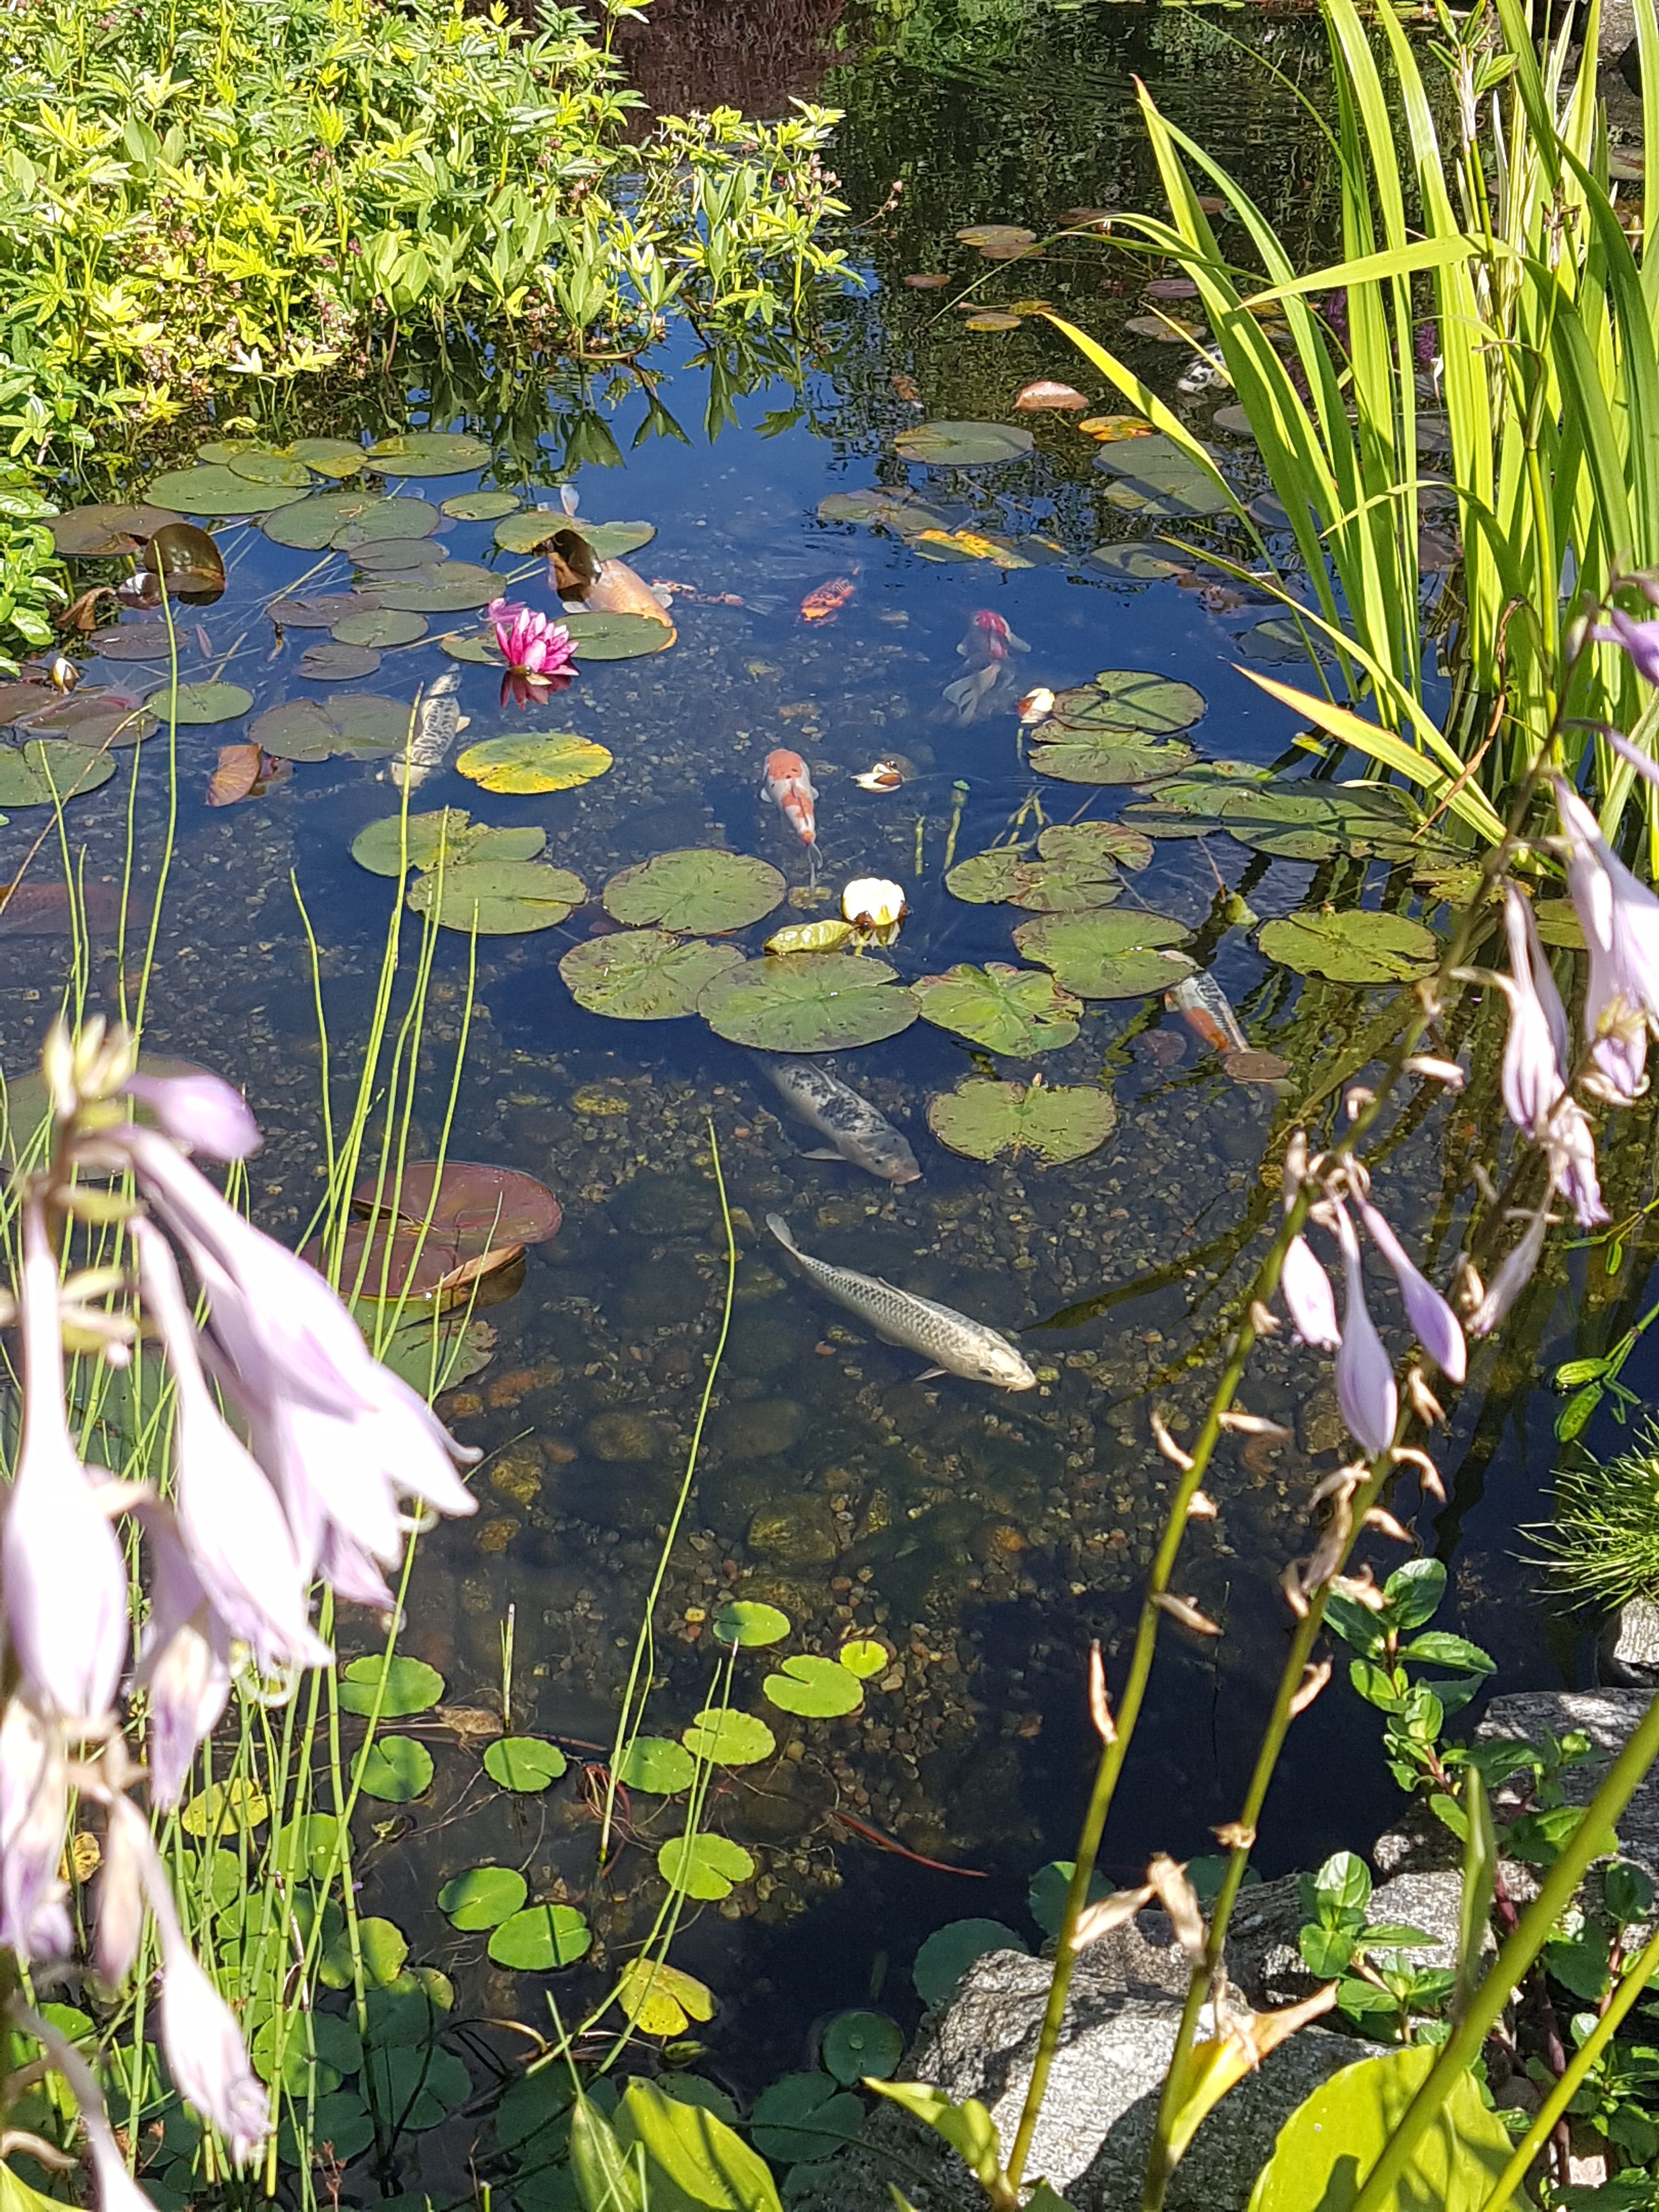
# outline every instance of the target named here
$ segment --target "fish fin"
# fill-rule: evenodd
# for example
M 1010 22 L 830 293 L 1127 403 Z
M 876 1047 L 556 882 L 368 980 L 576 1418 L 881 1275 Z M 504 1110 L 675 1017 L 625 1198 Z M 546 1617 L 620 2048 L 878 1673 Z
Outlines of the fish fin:
M 574 517 L 578 510 L 580 495 L 576 489 L 568 483 L 560 488 L 560 495 L 562 510 L 568 517 Z
M 844 1156 L 833 1146 L 827 1146 L 802 1152 L 797 1156 L 802 1159 L 817 1160 L 841 1160 Z
M 787 1223 L 782 1217 L 775 1213 L 768 1213 L 765 1218 L 767 1226 L 777 1240 L 793 1255 L 799 1257 L 799 1249 Z
M 457 732 L 465 731 L 471 726 L 471 718 L 465 716 L 459 716 L 457 722 Z
M 942 1367 L 935 1366 L 924 1370 L 913 1379 L 918 1382 L 924 1382 L 947 1375 L 951 1371 Z
M 1023 640 L 1009 629 L 1005 641 L 1008 647 L 1016 652 L 1029 652 L 1031 648 L 1028 641 Z

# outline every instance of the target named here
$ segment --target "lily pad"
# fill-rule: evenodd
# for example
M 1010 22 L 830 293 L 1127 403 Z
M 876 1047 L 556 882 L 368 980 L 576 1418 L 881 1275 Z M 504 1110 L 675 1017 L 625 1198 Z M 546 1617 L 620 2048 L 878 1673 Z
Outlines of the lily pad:
M 1439 955 L 1439 942 L 1424 926 L 1398 915 L 1355 908 L 1346 912 L 1311 911 L 1273 920 L 1261 927 L 1257 941 L 1264 957 L 1302 975 L 1318 975 L 1341 983 L 1376 984 L 1407 980 L 1429 972 Z
M 518 511 L 522 504 L 519 495 L 504 489 L 482 489 L 472 492 L 455 495 L 441 502 L 441 511 L 447 518 L 465 521 L 495 520 Z
M 468 1933 L 497 1928 L 523 1906 L 528 1892 L 526 1877 L 515 1869 L 494 1864 L 472 1868 L 448 1880 L 438 1892 L 438 1905 L 457 1929 Z
M 365 516 L 387 500 L 384 493 L 357 489 L 315 494 L 283 507 L 280 513 L 270 515 L 262 526 L 268 539 L 295 550 L 321 551 L 330 546 L 337 531 Z
M 1329 662 L 1334 655 L 1320 634 L 1310 627 L 1304 632 L 1289 617 L 1273 617 L 1240 633 L 1235 640 L 1236 648 L 1246 658 L 1270 665 L 1316 660 Z
M 535 860 L 545 847 L 545 832 L 533 824 L 508 830 L 473 823 L 465 809 L 447 808 L 403 817 L 394 814 L 371 823 L 354 839 L 350 852 L 359 864 L 377 875 L 393 878 L 407 868 L 425 872 L 436 868 L 441 860 L 447 869 L 488 859 L 491 862 Z
M 854 925 L 836 916 L 813 922 L 787 925 L 765 939 L 764 949 L 770 956 L 785 957 L 799 952 L 837 951 L 858 934 Z
M 571 732 L 526 732 L 486 740 L 465 749 L 454 765 L 463 776 L 496 793 L 525 795 L 573 789 L 601 775 L 612 765 L 612 754 L 605 747 Z
M 335 550 L 346 551 L 379 541 L 424 539 L 436 528 L 441 519 L 439 509 L 430 501 L 413 496 L 381 495 L 356 515 L 345 517 L 329 542 Z
M 386 472 L 410 476 L 440 476 L 459 474 L 489 466 L 493 449 L 483 441 L 467 433 L 418 430 L 382 438 L 368 447 L 368 458 Z
M 351 548 L 352 564 L 361 572 L 372 572 L 373 578 L 385 575 L 395 580 L 400 573 L 404 581 L 429 582 L 448 580 L 427 573 L 447 565 L 450 558 L 448 549 L 427 538 L 389 538 L 374 539 Z
M 1090 682 L 1059 693 L 1051 714 L 1036 732 L 1036 742 L 1048 744 L 1062 734 L 1127 734 L 1152 738 L 1167 738 L 1188 730 L 1205 715 L 1206 703 L 1202 692 L 1183 681 L 1150 672 L 1107 669 Z
M 1021 316 L 1003 311 L 988 308 L 965 317 L 963 327 L 970 331 L 982 333 L 1012 331 L 1022 326 L 1024 319 Z
M 27 735 L 47 739 L 62 738 L 88 751 L 96 752 L 112 746 L 129 747 L 154 733 L 159 726 L 155 717 L 128 700 L 127 695 L 97 695 L 83 690 L 55 708 L 14 726 Z
M 1157 546 L 1134 540 L 1099 544 L 1086 557 L 1091 563 L 1111 575 L 1130 582 L 1166 579 L 1179 573 L 1183 563 Z
M 431 1753 L 414 1737 L 392 1735 L 380 1737 L 353 1761 L 352 1773 L 363 1796 L 392 1803 L 409 1803 L 422 1796 L 431 1784 L 434 1770 Z
M 786 895 L 786 879 L 777 869 L 757 857 L 716 848 L 690 848 L 665 853 L 620 872 L 604 887 L 603 903 L 612 918 L 629 927 L 655 927 L 679 933 L 710 935 L 725 933 L 746 927 L 774 910 Z
M 178 685 L 176 691 L 169 684 L 146 696 L 145 707 L 164 722 L 176 719 L 179 725 L 207 726 L 231 720 L 246 713 L 253 704 L 253 694 L 241 685 L 222 682 L 202 682 Z
M 1182 768 L 1194 758 L 1193 748 L 1176 741 L 1139 738 L 1109 731 L 1060 732 L 1049 742 L 1046 733 L 1054 726 L 1045 722 L 1030 752 L 1030 765 L 1036 772 L 1071 782 L 1102 785 L 1151 783 Z
M 226 465 L 233 475 L 259 487 L 304 491 L 310 489 L 313 480 L 312 470 L 303 462 L 294 457 L 284 457 L 271 450 L 257 450 L 231 455 Z
M 809 1655 L 794 1655 L 783 1661 L 781 1672 L 765 1676 L 762 1686 L 769 1700 L 784 1711 L 803 1717 L 819 1718 L 838 1717 L 858 1711 L 863 1704 L 864 1692 L 859 1679 L 836 1661 Z
M 895 988 L 896 971 L 877 959 L 826 952 L 747 962 L 715 978 L 702 993 L 697 1006 L 717 1036 L 760 1050 L 812 1054 L 853 1048 L 892 1037 L 914 1024 L 921 1009 L 910 990 Z
M 1033 450 L 1033 434 L 1023 427 L 978 422 L 941 421 L 916 426 L 896 434 L 894 449 L 906 460 L 943 467 L 972 467 L 989 465 L 1023 458 Z
M 694 1977 L 660 1960 L 635 1956 L 626 1963 L 618 1979 L 617 2002 L 625 2014 L 641 2032 L 661 2039 L 684 2034 L 692 2020 L 705 2021 L 711 2018 L 715 2004 L 711 1990 Z
M 715 1833 L 703 1832 L 669 1838 L 658 1850 L 657 1862 L 659 1873 L 671 1886 L 681 1888 L 688 1897 L 702 1901 L 718 1901 L 730 1895 L 735 1884 L 752 1878 L 757 1863 L 747 1850 L 729 1838 Z
M 418 877 L 407 891 L 406 904 L 416 914 L 433 913 L 440 927 L 492 936 L 528 933 L 558 926 L 587 897 L 585 885 L 570 872 L 537 862 L 485 860 Z
M 87 749 L 68 741 L 35 739 L 18 748 L 0 744 L 0 809 L 51 804 L 88 793 L 110 781 L 116 766 L 109 750 Z
M 1231 495 L 1174 441 L 1160 432 L 1152 436 L 1105 444 L 1096 453 L 1094 465 L 1114 479 L 1104 495 L 1110 504 L 1125 511 L 1166 519 L 1204 516 L 1232 511 L 1235 502 Z
M 682 1741 L 696 1757 L 715 1765 L 736 1768 L 757 1764 L 774 1755 L 777 1744 L 772 1730 L 758 1717 L 741 1711 L 712 1709 L 698 1713 L 695 1723 L 682 1733 Z
M 1022 1937 L 1005 1924 L 982 1917 L 951 1923 L 931 1934 L 918 1948 L 912 1971 L 913 1984 L 925 2004 L 933 2005 L 948 1997 L 975 1960 L 994 1951 L 1006 1950 L 1024 1953 L 1029 1948 Z
M 780 2163 L 819 2171 L 816 2165 L 858 2136 L 866 2114 L 861 2102 L 824 2073 L 789 2074 L 768 2087 L 756 2101 L 750 2118 L 753 2143 L 759 2152 Z
M 281 450 L 288 456 L 320 474 L 340 481 L 357 473 L 367 465 L 368 456 L 362 447 L 344 440 L 323 436 L 298 439 Z
M 565 1753 L 557 1746 L 542 1738 L 505 1736 L 489 1743 L 482 1757 L 486 1774 L 501 1787 L 518 1794 L 537 1794 L 545 1790 L 565 1773 L 568 1763 Z
M 1065 1046 L 1076 1039 L 1083 1008 L 1077 997 L 1058 986 L 1051 975 L 994 961 L 981 969 L 962 963 L 941 975 L 920 977 L 912 988 L 924 1019 L 999 1054 L 1024 1056 Z
M 878 487 L 865 491 L 833 493 L 819 502 L 817 512 L 822 520 L 860 524 L 889 530 L 907 539 L 927 529 L 948 529 L 950 518 L 908 489 Z
M 761 1601 L 739 1600 L 727 1603 L 714 1618 L 714 1632 L 718 1642 L 745 1649 L 763 1648 L 780 1641 L 789 1633 L 792 1624 L 787 1614 L 777 1607 Z
M 90 642 L 99 653 L 109 660 L 137 662 L 167 659 L 170 650 L 167 626 L 163 622 L 143 621 L 125 623 L 120 626 L 95 633 Z
M 301 486 L 257 483 L 234 473 L 228 466 L 206 465 L 167 472 L 148 485 L 145 496 L 150 504 L 179 514 L 212 517 L 230 517 L 261 514 L 304 500 L 307 493 Z
M 820 2046 L 821 2061 L 826 2071 L 838 2081 L 850 2085 L 866 2079 L 886 2079 L 895 2072 L 903 2056 L 905 2036 L 896 2022 L 885 2015 L 865 2010 L 850 2010 L 836 2015 L 824 2028 Z
M 378 650 L 367 647 L 336 642 L 331 639 L 308 647 L 301 656 L 296 672 L 307 680 L 321 683 L 359 680 L 374 674 L 380 667 L 381 655 Z
M 1127 865 L 1145 867 L 1153 848 L 1144 834 L 1111 823 L 1055 826 L 1042 833 L 1035 857 L 1024 847 L 998 847 L 958 865 L 945 878 L 954 896 L 971 903 L 1009 902 L 1038 912 L 1079 911 L 1114 902 L 1122 889 L 1117 862 L 1123 854 L 1133 855 Z
M 1083 999 L 1137 997 L 1170 987 L 1192 970 L 1194 963 L 1183 955 L 1166 949 L 1178 945 L 1190 934 L 1182 923 L 1162 915 L 1116 908 L 1078 915 L 1044 915 L 1017 929 L 1013 941 L 1024 957 L 1051 969 L 1060 984 Z
M 677 631 L 672 623 L 639 614 L 580 611 L 566 614 L 562 619 L 580 660 L 617 660 L 647 656 L 665 650 L 676 641 Z
M 380 1719 L 407 1717 L 428 1710 L 442 1700 L 445 1686 L 443 1676 L 423 1661 L 398 1654 L 387 1662 L 384 1654 L 373 1654 L 351 1661 L 341 1672 L 338 1697 L 342 1710 L 363 1717 L 374 1712 L 377 1696 Z
M 975 1079 L 931 1101 L 927 1118 L 932 1132 L 951 1150 L 981 1161 L 1029 1152 L 1053 1164 L 1078 1159 L 1097 1149 L 1114 1131 L 1118 1115 L 1110 1091 L 1085 1087 L 1029 1086 Z
M 102 557 L 131 554 L 138 543 L 174 521 L 176 511 L 164 506 L 124 503 L 95 503 L 78 507 L 63 514 L 40 518 L 50 531 L 58 553 L 67 557 Z
M 1415 834 L 1416 817 L 1408 799 L 1395 787 L 1370 783 L 1335 785 L 1304 779 L 1237 789 L 1222 797 L 1217 811 L 1220 823 L 1238 842 L 1275 857 L 1318 862 L 1340 848 L 1363 856 L 1396 860 L 1421 860 L 1425 854 Z
M 574 1964 L 586 1954 L 592 1943 L 592 1931 L 583 1916 L 572 1906 L 559 1905 L 535 1905 L 514 1913 L 494 1929 L 488 1943 L 489 1956 L 496 1965 L 525 1971 L 549 1971 Z
M 955 234 L 958 242 L 981 250 L 988 246 L 1023 246 L 1036 243 L 1036 233 L 1022 227 L 994 223 L 972 226 L 960 230 Z
M 505 668 L 507 663 L 492 631 L 480 634 L 448 633 L 439 638 L 440 649 L 449 658 L 469 664 Z
M 562 1219 L 560 1204 L 544 1183 L 524 1172 L 481 1163 L 452 1160 L 441 1164 L 428 1161 L 406 1164 L 393 1185 L 383 1184 L 377 1176 L 366 1176 L 353 1194 L 354 1206 L 368 1211 L 391 1211 L 395 1200 L 397 1213 L 411 1221 L 430 1223 L 434 1233 L 465 1249 L 512 1243 L 520 1246 L 545 1242 L 557 1233 Z
M 702 991 L 722 973 L 743 964 L 743 956 L 736 946 L 698 941 L 687 942 L 656 929 L 602 936 L 573 948 L 559 961 L 560 975 L 579 1005 L 596 1013 L 625 1020 L 657 1020 L 679 1018 L 696 1012 Z
M 625 1748 L 616 1767 L 616 1778 L 624 1787 L 656 1795 L 675 1795 L 690 1787 L 696 1778 L 696 1764 L 691 1754 L 683 1745 L 669 1738 L 641 1735 Z
M 921 557 L 939 562 L 986 561 L 1008 570 L 1025 569 L 1037 564 L 1007 538 L 964 528 L 929 529 L 911 535 L 907 541 Z
M 335 641 L 348 647 L 387 648 L 415 642 L 427 635 L 428 625 L 422 615 L 378 608 L 355 611 L 341 617 L 333 626 L 331 634 Z
M 421 568 L 407 574 L 374 575 L 374 592 L 383 606 L 410 612 L 447 614 L 463 612 L 488 605 L 500 592 L 501 578 L 476 564 L 453 561 L 439 568 Z
M 282 629 L 331 629 L 349 616 L 373 611 L 380 607 L 379 599 L 371 592 L 355 591 L 274 600 L 266 610 L 272 623 Z
M 410 716 L 409 706 L 374 694 L 343 694 L 325 702 L 292 700 L 267 711 L 249 726 L 248 739 L 275 757 L 301 763 L 317 763 L 335 757 L 360 759 L 380 757 L 401 749 L 406 744 Z

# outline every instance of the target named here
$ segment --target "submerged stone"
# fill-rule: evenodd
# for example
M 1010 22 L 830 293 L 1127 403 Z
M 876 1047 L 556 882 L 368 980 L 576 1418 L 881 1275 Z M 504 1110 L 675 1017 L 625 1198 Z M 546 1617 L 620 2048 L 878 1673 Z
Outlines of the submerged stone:
M 797 1402 L 787 1400 L 760 1401 L 724 1407 L 718 1419 L 715 1437 L 728 1458 L 737 1460 L 768 1457 L 787 1451 L 799 1440 L 805 1427 L 805 1412 Z
M 613 1464 L 653 1462 L 664 1452 L 665 1441 L 660 1425 L 651 1418 L 633 1412 L 620 1410 L 598 1414 L 586 1425 L 583 1437 L 584 1445 L 597 1458 Z
M 747 1539 L 750 1549 L 787 1570 L 799 1570 L 827 1564 L 838 1556 L 841 1546 L 836 1522 L 827 1504 L 821 1499 L 804 1496 L 793 1498 L 761 1508 L 750 1522 Z

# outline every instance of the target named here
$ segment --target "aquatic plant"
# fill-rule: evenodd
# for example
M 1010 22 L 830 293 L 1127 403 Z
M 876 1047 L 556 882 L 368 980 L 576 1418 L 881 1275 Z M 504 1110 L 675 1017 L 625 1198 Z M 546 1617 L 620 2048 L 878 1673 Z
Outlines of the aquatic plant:
M 489 601 L 486 610 L 494 628 L 499 650 L 510 673 L 528 678 L 533 684 L 544 684 L 573 665 L 575 653 L 568 629 L 538 611 L 499 599 Z
M 1648 1422 L 1631 1448 L 1602 1462 L 1581 1452 L 1565 1462 L 1557 1473 L 1552 1522 L 1534 1533 L 1553 1583 L 1570 1601 L 1610 1613 L 1634 1599 L 1659 1599 L 1659 1428 Z

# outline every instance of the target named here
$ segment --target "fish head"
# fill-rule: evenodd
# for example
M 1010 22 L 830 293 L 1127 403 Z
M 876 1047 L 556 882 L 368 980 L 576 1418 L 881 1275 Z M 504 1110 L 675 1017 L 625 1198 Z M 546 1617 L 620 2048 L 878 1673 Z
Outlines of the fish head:
M 864 1148 L 869 1170 L 896 1186 L 904 1186 L 921 1179 L 922 1170 L 908 1140 L 895 1129 L 872 1139 Z
M 985 641 L 1005 645 L 1011 635 L 1010 626 L 1002 617 L 990 610 L 977 610 L 970 618 L 970 632 Z
M 1016 1346 L 994 1333 L 975 1352 L 975 1379 L 1012 1391 L 1024 1391 L 1036 1386 L 1037 1376 Z
M 767 755 L 763 773 L 769 787 L 782 787 L 807 777 L 806 763 L 799 755 L 787 749 L 775 749 Z

